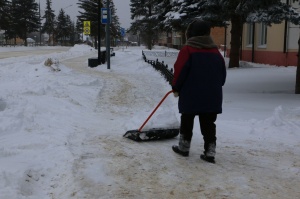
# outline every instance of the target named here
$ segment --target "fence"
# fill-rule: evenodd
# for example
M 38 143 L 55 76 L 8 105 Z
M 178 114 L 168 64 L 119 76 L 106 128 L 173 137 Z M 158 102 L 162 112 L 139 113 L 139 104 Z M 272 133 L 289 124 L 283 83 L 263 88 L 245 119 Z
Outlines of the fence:
M 178 56 L 178 52 L 166 51 L 143 51 L 143 53 L 147 56 L 162 57 L 176 57 Z
M 159 63 L 158 59 L 154 60 L 148 60 L 146 56 L 146 54 L 151 55 L 149 54 L 150 52 L 151 51 L 142 51 L 142 54 L 144 61 L 152 65 L 156 70 L 160 71 L 160 72 L 163 76 L 169 83 L 170 85 L 172 84 L 173 76 L 173 70 L 172 67 L 169 71 L 168 66 L 168 65 L 163 62 L 164 61 L 160 62 Z M 151 52 L 152 54 L 151 56 L 154 56 L 153 53 L 157 54 L 162 52 L 158 51 L 156 52 Z M 174 54 L 170 54 L 168 55 L 172 55 Z M 177 57 L 177 54 L 176 55 Z

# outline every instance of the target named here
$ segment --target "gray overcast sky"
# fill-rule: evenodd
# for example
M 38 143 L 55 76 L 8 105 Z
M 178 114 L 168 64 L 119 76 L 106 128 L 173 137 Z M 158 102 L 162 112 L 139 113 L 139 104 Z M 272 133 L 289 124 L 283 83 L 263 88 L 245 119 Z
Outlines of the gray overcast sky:
M 79 13 L 78 12 L 78 0 L 52 0 L 52 9 L 55 10 L 55 14 L 58 15 L 59 9 L 64 8 L 66 14 L 70 16 L 72 20 L 76 20 L 75 16 L 76 17 Z M 117 10 L 117 14 L 119 17 L 121 27 L 126 28 L 126 29 L 130 27 L 131 20 L 130 17 L 130 0 L 113 0 L 114 3 Z M 42 14 L 46 7 L 46 0 L 36 0 L 36 3 L 40 1 Z

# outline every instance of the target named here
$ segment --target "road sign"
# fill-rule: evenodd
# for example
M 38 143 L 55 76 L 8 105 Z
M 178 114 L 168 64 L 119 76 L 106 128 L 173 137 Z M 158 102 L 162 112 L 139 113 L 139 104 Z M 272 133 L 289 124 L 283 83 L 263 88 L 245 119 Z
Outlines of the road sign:
M 108 14 L 110 14 L 111 12 L 108 13 L 108 9 L 106 8 L 101 8 L 101 23 L 103 24 L 107 24 L 109 20 L 108 19 Z
M 84 27 L 90 27 L 90 21 L 84 21 Z
M 122 37 L 126 36 L 125 35 L 125 28 L 120 28 L 120 32 Z
M 90 35 L 90 28 L 89 27 L 85 27 L 84 30 L 84 35 Z
M 102 24 L 106 24 L 107 22 L 108 17 L 106 16 L 108 16 L 107 13 L 107 9 L 105 8 L 101 8 L 101 22 Z
M 83 26 L 84 26 L 83 29 L 84 35 L 90 35 L 90 21 L 84 21 Z

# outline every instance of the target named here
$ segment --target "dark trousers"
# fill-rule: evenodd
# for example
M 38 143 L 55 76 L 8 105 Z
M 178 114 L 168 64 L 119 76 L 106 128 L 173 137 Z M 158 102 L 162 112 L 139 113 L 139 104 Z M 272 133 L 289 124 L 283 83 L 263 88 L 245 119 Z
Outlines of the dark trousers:
M 204 150 L 206 150 L 208 146 L 209 143 L 215 143 L 216 141 L 216 127 L 215 122 L 217 118 L 217 114 L 213 113 L 200 113 L 202 114 L 197 114 L 198 116 L 199 117 L 200 129 L 203 136 L 204 142 Z M 184 114 L 184 112 L 181 116 L 181 121 L 180 132 L 183 136 L 184 140 L 191 141 L 193 134 L 194 119 L 196 115 L 196 114 Z

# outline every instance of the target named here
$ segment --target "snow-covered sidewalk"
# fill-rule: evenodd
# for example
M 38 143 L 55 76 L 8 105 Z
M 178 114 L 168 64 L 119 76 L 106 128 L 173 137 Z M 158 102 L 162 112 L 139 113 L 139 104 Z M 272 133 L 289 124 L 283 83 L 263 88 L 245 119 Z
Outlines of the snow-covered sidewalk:
M 189 158 L 180 157 L 172 152 L 171 146 L 178 142 L 178 138 L 162 141 L 137 143 L 122 137 L 125 132 L 139 127 L 159 101 L 171 88 L 159 73 L 141 59 L 142 48 L 132 47 L 116 50 L 116 56 L 111 58 L 111 70 L 107 70 L 105 64 L 89 69 L 87 61 L 89 57 L 95 57 L 95 50 L 83 45 L 78 45 L 65 52 L 59 52 L 46 55 L 37 55 L 33 53 L 29 56 L 23 57 L 0 59 L 0 179 L 0 199 L 37 199 L 86 198 L 90 199 L 109 198 L 226 198 L 235 199 L 244 198 L 248 199 L 265 198 L 297 198 L 300 194 L 299 190 L 300 186 L 300 113 L 299 96 L 293 94 L 296 67 L 283 68 L 247 63 L 241 69 L 229 69 L 227 81 L 224 90 L 224 113 L 219 116 L 217 123 L 217 156 L 215 165 L 203 162 L 199 157 L 203 149 L 203 143 L 198 124 L 195 119 L 194 137 Z M 180 116 L 177 110 L 177 99 L 170 95 L 145 128 L 178 126 Z M 48 58 L 59 60 L 60 71 L 53 71 L 44 65 L 44 61 Z M 164 60 L 170 64 L 173 60 Z M 6 48 L 0 48 L 1 53 Z

